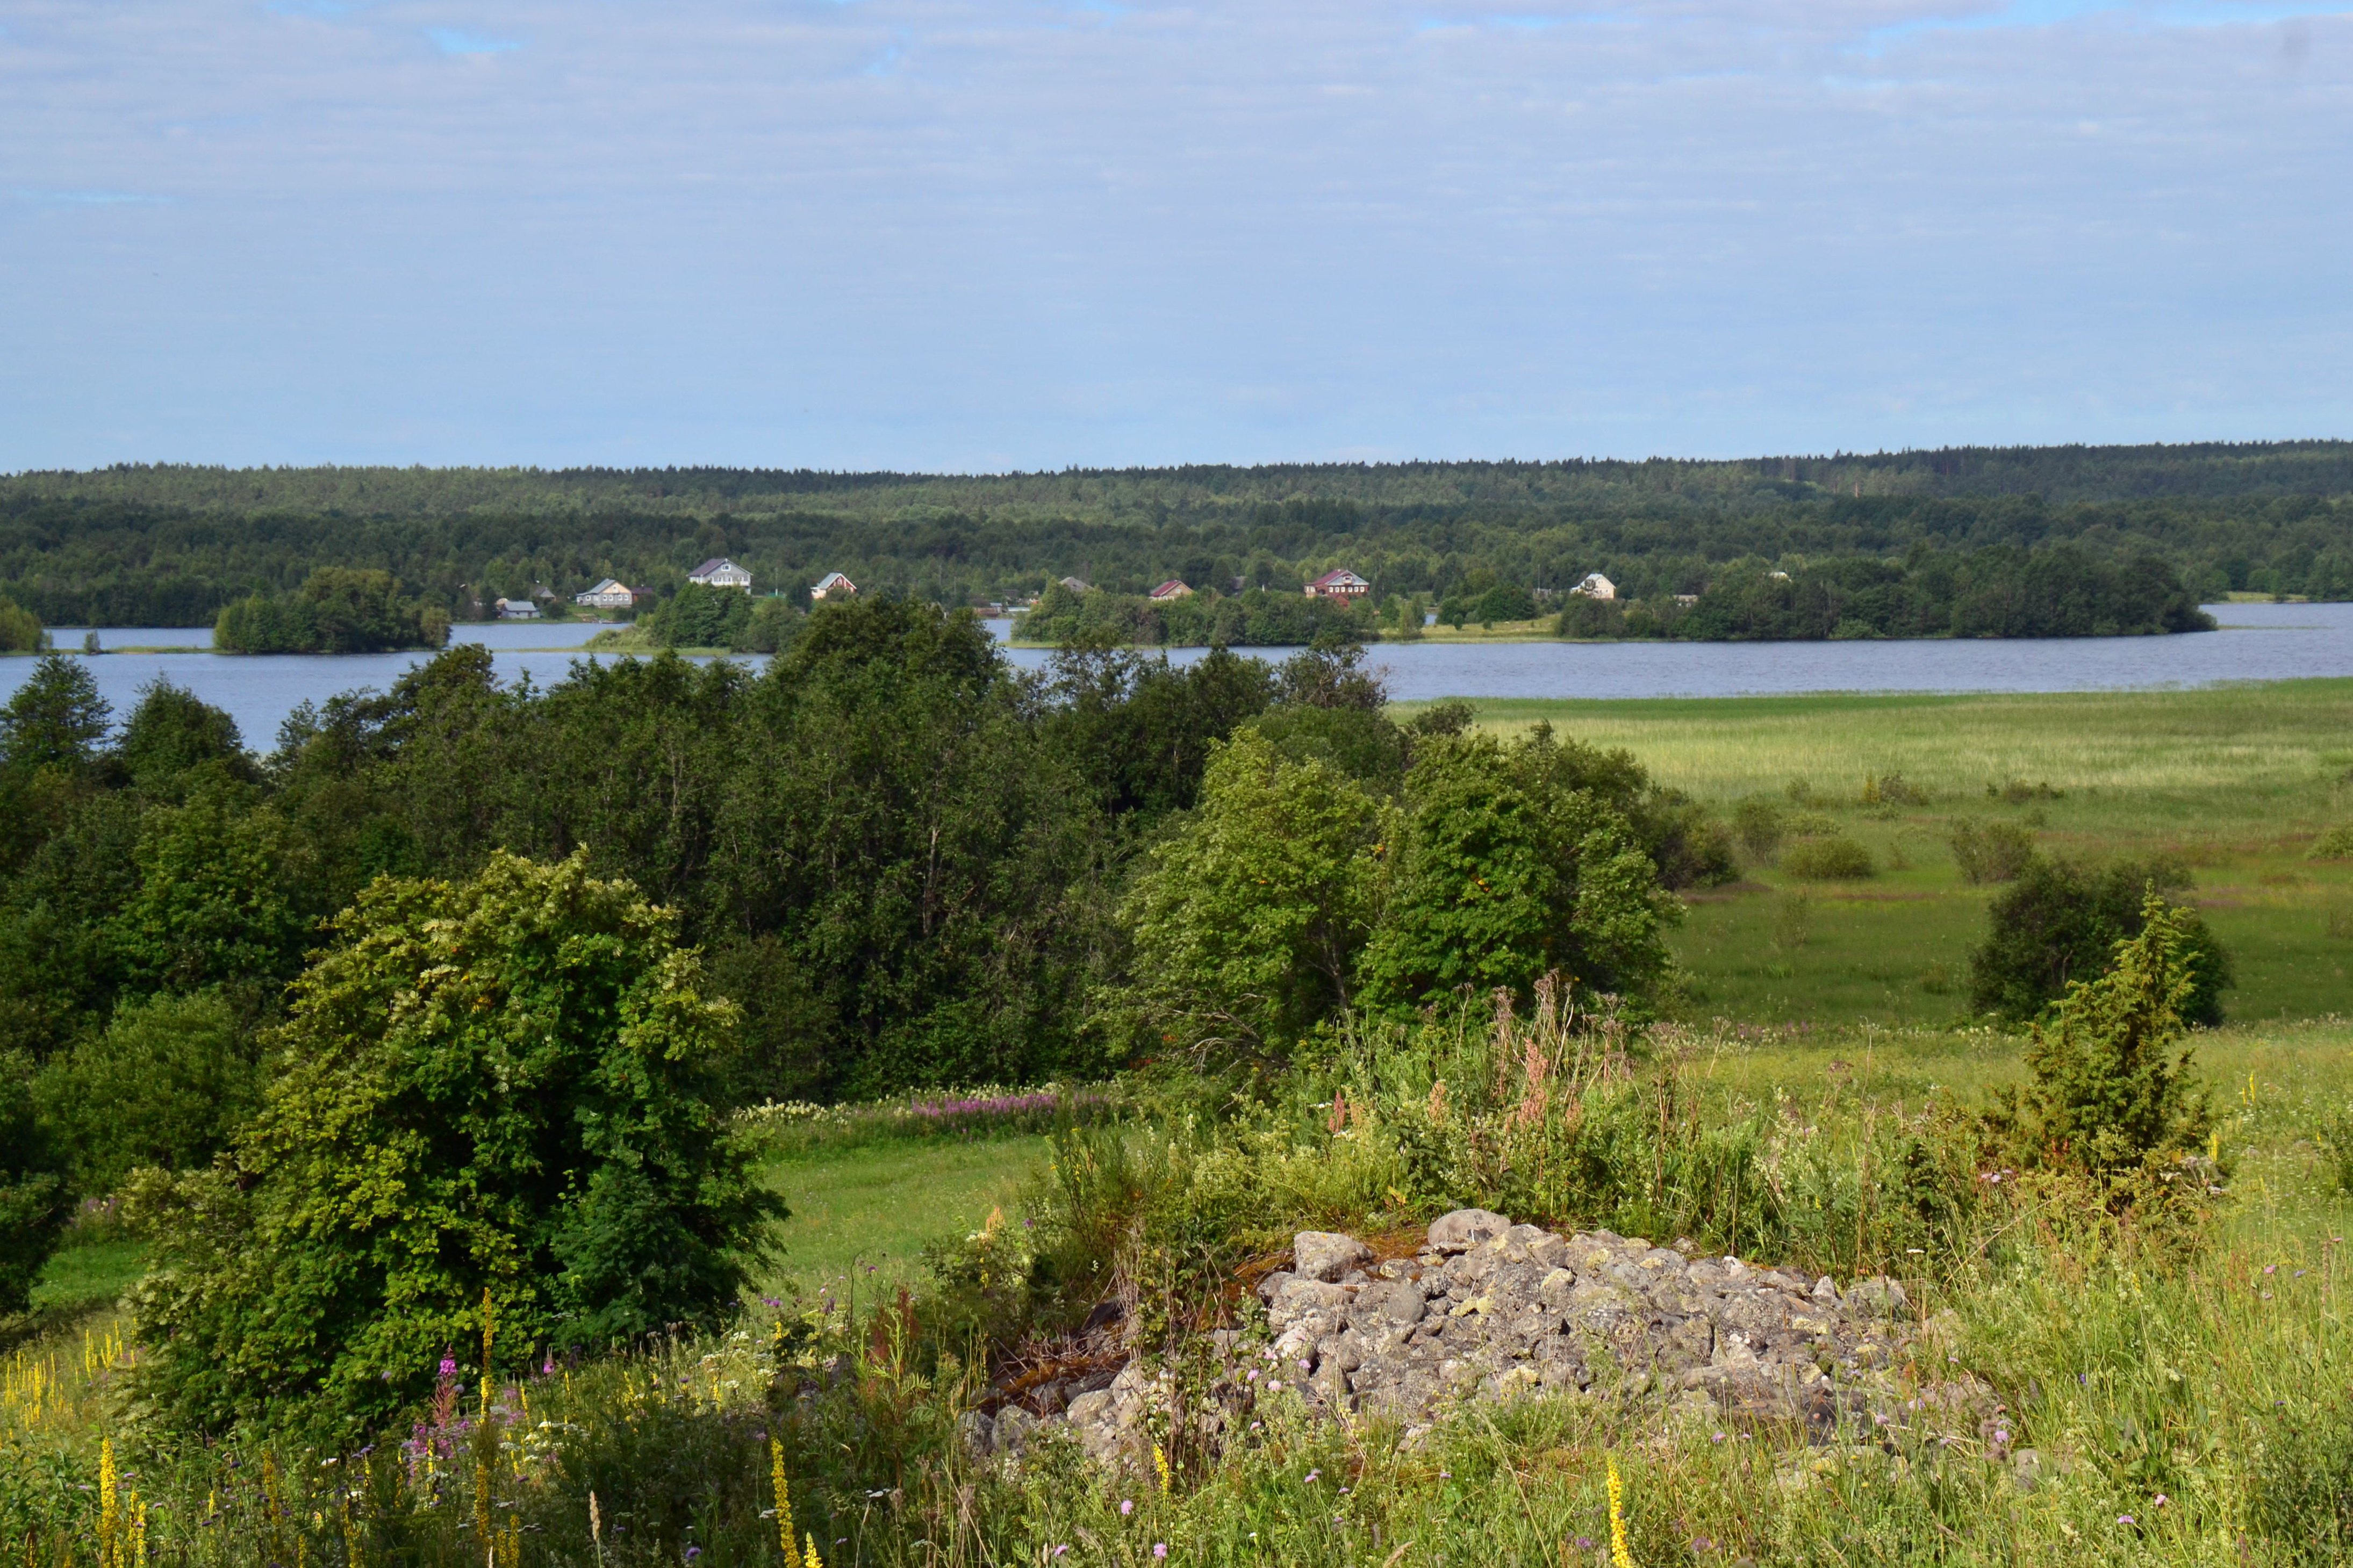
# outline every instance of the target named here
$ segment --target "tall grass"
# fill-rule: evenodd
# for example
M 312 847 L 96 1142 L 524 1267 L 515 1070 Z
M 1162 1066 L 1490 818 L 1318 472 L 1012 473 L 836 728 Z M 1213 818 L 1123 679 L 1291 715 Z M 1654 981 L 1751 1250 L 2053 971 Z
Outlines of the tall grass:
M 1887 1167 L 1907 1137 L 1936 1141 L 1920 1086 L 2010 1048 L 1996 1037 L 1666 1038 L 1646 1052 L 1609 1023 L 1558 1006 L 1529 1015 L 1475 1011 L 1409 1037 L 1369 1031 L 1335 1040 L 1323 1066 L 1276 1086 L 1191 1087 L 1125 1128 L 1069 1128 L 1028 1206 L 980 1229 L 999 1279 L 1071 1304 L 1129 1291 L 1145 1348 L 1202 1310 L 1253 1331 L 1233 1268 L 1301 1226 L 1401 1225 L 1469 1196 L 1514 1215 L 1651 1235 L 1742 1238 L 1741 1249 L 1845 1276 L 1888 1265 L 1909 1279 L 1926 1323 L 1899 1376 L 1921 1390 L 1973 1378 L 1984 1399 L 1849 1446 L 1812 1447 L 1799 1432 L 1577 1400 L 1463 1409 L 1416 1443 L 1380 1423 L 1319 1423 L 1269 1399 L 1220 1447 L 1170 1447 L 1171 1469 L 1092 1466 L 1060 1442 L 1034 1443 L 1018 1465 L 965 1451 L 958 1422 L 987 1392 L 954 1289 L 753 1306 L 726 1335 L 669 1342 L 481 1388 L 478 1367 L 452 1373 L 448 1395 L 364 1454 L 323 1454 L 224 1436 L 201 1443 L 154 1432 L 122 1390 L 135 1352 L 104 1318 L 19 1349 L 0 1365 L 0 1563 L 131 1565 L 140 1507 L 148 1563 L 778 1563 L 774 1470 L 781 1456 L 792 1514 L 828 1563 L 1599 1564 L 1608 1559 L 1609 1461 L 1621 1471 L 1634 1563 L 2278 1564 L 2342 1561 L 2353 1516 L 2353 1353 L 2343 1327 L 2347 1207 L 2318 1133 L 2347 1104 L 2342 1027 L 2207 1040 L 2240 1175 L 2225 1211 L 2193 1247 L 1986 1192 L 1940 1218 L 1895 1201 L 1921 1182 Z M 1419 1123 L 1472 1148 L 1421 1168 L 1401 1131 Z M 115 1464 L 111 1528 L 103 1463 Z

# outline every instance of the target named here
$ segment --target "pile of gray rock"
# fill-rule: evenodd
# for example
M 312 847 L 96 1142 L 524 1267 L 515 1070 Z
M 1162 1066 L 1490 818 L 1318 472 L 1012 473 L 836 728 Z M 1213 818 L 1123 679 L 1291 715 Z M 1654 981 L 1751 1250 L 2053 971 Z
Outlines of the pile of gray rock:
M 1930 1402 L 1954 1416 L 1975 1413 L 1988 1391 L 1967 1380 L 1905 1385 L 1895 1373 L 1918 1329 L 1902 1286 L 1883 1277 L 1836 1282 L 1597 1232 L 1562 1236 L 1475 1208 L 1443 1215 L 1415 1255 L 1381 1260 L 1352 1236 L 1310 1232 L 1296 1237 L 1291 1268 L 1268 1274 L 1256 1288 L 1267 1309 L 1262 1328 L 1217 1333 L 1210 1388 L 1191 1399 L 1194 1418 L 1220 1426 L 1284 1388 L 1317 1415 L 1384 1415 L 1415 1436 L 1453 1402 L 1504 1401 L 1545 1393 L 1610 1399 L 1629 1406 L 1679 1406 L 1754 1425 L 1800 1426 L 1818 1443 L 1914 1421 Z M 1065 1423 L 1089 1452 L 1103 1458 L 1132 1450 L 1147 1410 L 1170 1406 L 1172 1374 L 1137 1363 L 1024 1411 L 1004 1404 L 969 1434 L 978 1447 L 1013 1447 L 1038 1423 Z

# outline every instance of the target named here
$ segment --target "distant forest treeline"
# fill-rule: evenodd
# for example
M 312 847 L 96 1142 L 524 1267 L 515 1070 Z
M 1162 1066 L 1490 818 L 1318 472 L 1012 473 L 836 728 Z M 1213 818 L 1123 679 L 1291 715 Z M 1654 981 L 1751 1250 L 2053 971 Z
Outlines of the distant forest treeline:
M 1293 592 L 1315 573 L 1344 564 L 1372 579 L 1377 595 L 1474 596 L 1497 584 L 1555 594 L 1596 570 L 1641 600 L 1702 593 L 1730 566 L 1793 569 L 1834 557 L 1905 558 L 1918 544 L 1956 551 L 2071 543 L 2104 562 L 2155 553 L 2200 598 L 2242 590 L 2353 599 L 2353 441 L 2130 447 L 1986 448 L 1747 460 L 1202 467 L 967 477 L 733 469 L 222 468 L 164 466 L 0 477 L 0 591 L 52 625 L 202 625 L 248 595 L 293 593 L 321 565 L 385 571 L 459 619 L 541 586 L 566 595 L 607 575 L 671 593 L 699 560 L 727 554 L 754 573 L 757 590 L 799 595 L 825 571 L 846 571 L 865 591 L 893 590 L 949 604 L 1029 596 L 1066 574 L 1121 595 L 1174 577 L 1228 595 L 1253 587 Z

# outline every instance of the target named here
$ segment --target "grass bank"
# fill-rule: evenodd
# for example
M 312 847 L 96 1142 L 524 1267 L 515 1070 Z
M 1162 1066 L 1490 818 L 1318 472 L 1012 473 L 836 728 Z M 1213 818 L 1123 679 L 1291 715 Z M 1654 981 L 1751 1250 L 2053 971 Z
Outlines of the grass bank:
M 1630 750 L 1658 779 L 1725 811 L 1759 800 L 1865 845 L 1876 868 L 1870 879 L 1817 884 L 1788 876 L 1771 856 L 1752 856 L 1738 885 L 1697 894 L 1675 945 L 1693 984 L 1684 1006 L 1690 1015 L 1774 1023 L 1947 1025 L 1964 1013 L 1968 952 L 1980 939 L 1990 888 L 1967 884 L 1947 844 L 1961 823 L 2015 823 L 2052 854 L 2171 856 L 2188 863 L 2196 879 L 2191 898 L 2236 958 L 2239 985 L 2224 998 L 2229 1014 L 2245 1019 L 2326 1016 L 2353 1003 L 2353 862 L 2309 860 L 2311 843 L 2327 826 L 2353 818 L 2353 679 L 2318 679 L 2174 691 L 1975 696 L 1835 695 L 1621 701 L 1504 700 L 1476 701 L 1480 724 L 1510 734 L 1542 721 L 1588 743 Z M 1866 784 L 1900 777 L 1900 800 L 1865 803 Z

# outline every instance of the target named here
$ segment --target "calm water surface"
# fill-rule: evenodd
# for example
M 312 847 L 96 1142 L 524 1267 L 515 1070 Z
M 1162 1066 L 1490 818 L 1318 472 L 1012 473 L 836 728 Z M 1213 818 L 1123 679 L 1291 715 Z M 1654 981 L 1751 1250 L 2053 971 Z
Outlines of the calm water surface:
M 1722 644 L 1427 643 L 1376 646 L 1369 655 L 1401 701 L 1440 698 L 1718 696 L 1825 691 L 2053 691 L 2125 689 L 2353 674 L 2353 605 L 2213 605 L 2224 629 L 2211 634 L 2111 639 Z M 145 682 L 162 676 L 232 713 L 250 744 L 266 750 L 295 705 L 363 687 L 384 689 L 423 655 L 230 656 L 195 652 L 111 654 L 90 661 L 101 692 L 121 715 Z M 563 679 L 596 624 L 464 625 L 452 639 L 485 645 L 501 679 L 547 685 Z M 99 633 L 103 647 L 209 647 L 210 628 L 109 628 Z M 32 670 L 32 659 L 0 658 L 0 700 L 15 690 Z M 1047 661 L 1047 650 L 1011 647 L 1007 657 L 1017 666 L 1038 668 Z M 81 629 L 59 627 L 55 641 L 68 650 L 80 647 Z M 1176 650 L 1171 659 L 1188 664 L 1200 650 Z M 1009 624 L 989 623 L 1001 640 Z

